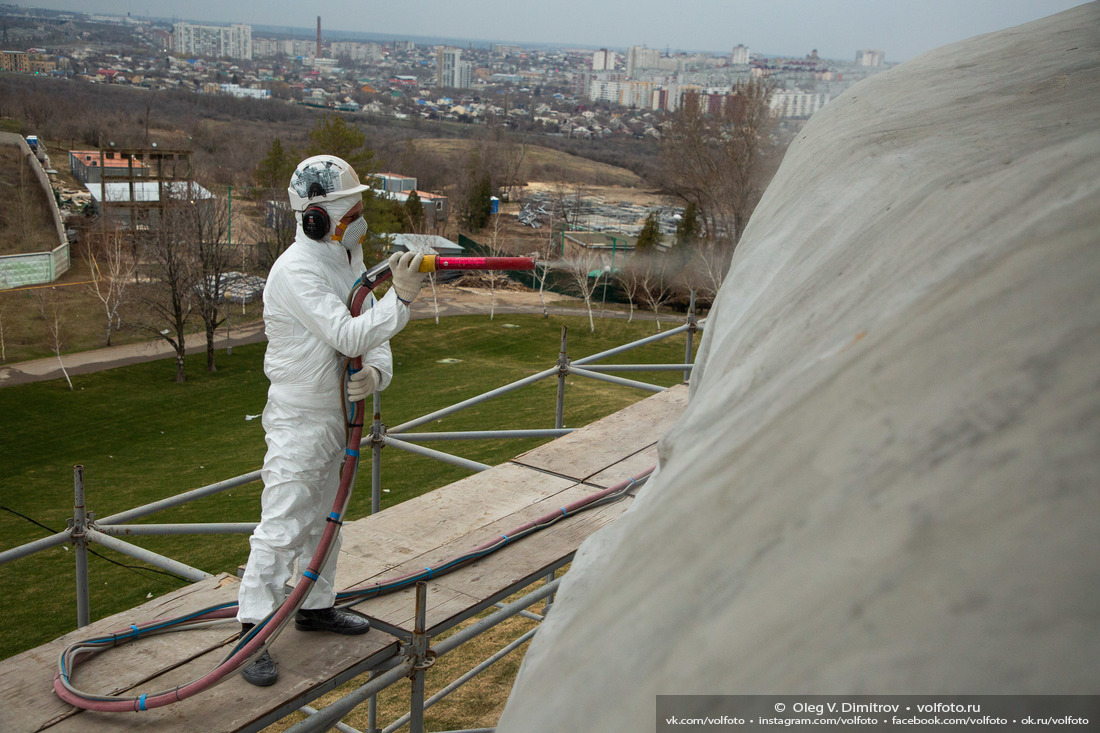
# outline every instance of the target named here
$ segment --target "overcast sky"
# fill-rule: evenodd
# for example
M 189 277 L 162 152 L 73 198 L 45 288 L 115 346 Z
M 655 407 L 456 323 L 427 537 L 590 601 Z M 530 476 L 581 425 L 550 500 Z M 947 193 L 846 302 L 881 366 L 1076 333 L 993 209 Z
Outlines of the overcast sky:
M 523 0 L 416 0 L 412 2 L 341 0 L 311 3 L 270 0 L 23 0 L 24 4 L 61 9 L 170 18 L 192 22 L 237 23 L 315 28 L 317 15 L 321 14 L 323 30 L 344 30 L 414 36 L 428 36 L 536 44 L 548 43 L 616 48 L 647 44 L 650 48 L 728 52 L 736 44 L 744 44 L 757 54 L 803 56 L 815 49 L 825 58 L 852 59 L 857 49 L 871 48 L 884 50 L 887 61 L 902 61 L 947 43 L 1028 22 L 1081 4 L 1080 0 L 752 0 Z

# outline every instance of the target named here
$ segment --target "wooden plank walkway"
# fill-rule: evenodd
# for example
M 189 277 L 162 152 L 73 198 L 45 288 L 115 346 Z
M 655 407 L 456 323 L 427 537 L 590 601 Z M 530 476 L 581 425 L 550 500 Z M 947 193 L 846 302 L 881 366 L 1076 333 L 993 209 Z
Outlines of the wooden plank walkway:
M 679 416 L 687 403 L 687 388 L 678 385 L 503 464 L 344 526 L 337 587 L 350 588 L 432 567 L 557 508 L 638 473 L 656 463 L 656 442 Z M 139 607 L 99 621 L 45 645 L 0 662 L 0 731 L 66 733 L 130 730 L 183 731 L 256 731 L 399 653 L 400 639 L 376 629 L 361 638 L 301 632 L 289 626 L 270 647 L 280 667 L 280 681 L 270 688 L 255 688 L 236 676 L 207 691 L 176 704 L 141 713 L 105 714 L 77 710 L 58 699 L 51 689 L 59 653 L 72 641 L 115 631 L 136 622 L 173 616 L 236 598 L 238 579 L 225 574 L 187 586 Z M 428 630 L 432 633 L 448 628 L 568 562 L 581 541 L 629 508 L 629 498 L 568 518 L 505 549 L 428 583 Z M 78 668 L 73 682 L 82 689 L 104 694 L 162 690 L 201 676 L 222 660 L 238 628 L 234 624 L 155 637 L 108 651 Z M 401 636 L 411 632 L 414 613 L 413 589 L 358 603 L 356 608 Z

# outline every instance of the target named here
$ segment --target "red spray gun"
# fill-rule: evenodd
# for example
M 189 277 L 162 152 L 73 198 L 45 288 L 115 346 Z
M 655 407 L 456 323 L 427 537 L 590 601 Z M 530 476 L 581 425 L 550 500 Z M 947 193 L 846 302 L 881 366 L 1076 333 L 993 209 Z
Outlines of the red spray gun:
M 531 257 L 455 257 L 443 255 L 425 255 L 418 271 L 427 273 L 446 270 L 535 270 L 535 259 Z M 391 274 L 388 260 L 384 260 L 363 274 L 360 282 L 368 292 L 377 285 L 390 278 Z

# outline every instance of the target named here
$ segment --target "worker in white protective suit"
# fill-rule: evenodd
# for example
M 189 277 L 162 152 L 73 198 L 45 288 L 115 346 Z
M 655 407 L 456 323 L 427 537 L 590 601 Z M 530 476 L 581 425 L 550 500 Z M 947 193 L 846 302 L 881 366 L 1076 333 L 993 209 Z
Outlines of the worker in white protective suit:
M 362 243 L 368 229 L 363 218 L 362 191 L 368 189 L 344 160 L 323 154 L 302 161 L 293 174 L 288 192 L 297 220 L 296 239 L 272 266 L 263 295 L 265 327 L 268 343 L 263 370 L 270 381 L 263 421 L 268 448 L 261 473 L 264 484 L 261 519 L 250 540 L 251 550 L 239 591 L 238 619 L 246 632 L 280 607 L 287 582 L 302 575 L 317 548 L 339 486 L 341 462 L 345 454 L 344 386 L 352 404 L 389 385 L 392 375 L 392 358 L 388 342 L 409 320 L 409 306 L 419 292 L 425 274 L 417 272 L 422 256 L 407 252 L 391 256 L 392 288 L 378 302 L 371 295 L 359 316 L 353 318 L 346 303 L 364 269 Z M 296 628 L 354 635 L 369 632 L 368 619 L 351 611 L 334 608 L 335 594 L 333 584 L 339 547 L 339 536 L 294 622 Z M 241 673 L 248 682 L 264 687 L 278 679 L 277 667 L 267 650 Z M 362 356 L 362 369 L 349 375 L 348 358 Z

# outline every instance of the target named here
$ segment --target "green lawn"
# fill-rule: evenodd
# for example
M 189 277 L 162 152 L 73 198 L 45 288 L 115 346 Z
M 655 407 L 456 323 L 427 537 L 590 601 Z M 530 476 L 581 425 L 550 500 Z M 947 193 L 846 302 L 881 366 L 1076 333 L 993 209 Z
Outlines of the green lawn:
M 174 384 L 174 362 L 169 359 L 72 378 L 75 391 L 69 391 L 64 379 L 0 389 L 4 444 L 0 462 L 0 549 L 8 549 L 64 529 L 73 511 L 73 465 L 84 465 L 87 509 L 102 517 L 259 468 L 265 448 L 260 420 L 245 418 L 263 412 L 267 383 L 262 371 L 264 343 L 218 355 L 219 371 L 206 374 L 202 356 L 188 357 L 188 382 Z M 504 315 L 491 321 L 484 315 L 412 322 L 394 341 L 395 381 L 383 394 L 382 418 L 392 426 L 553 366 L 557 359 L 562 324 L 569 326 L 569 354 L 574 360 L 654 333 L 653 322 L 629 324 L 620 319 L 601 319 L 592 335 L 585 316 L 543 319 L 537 316 Z M 0 607 L 7 626 L 0 638 L 0 659 L 33 647 L 74 629 L 76 617 L 74 563 L 71 548 L 59 547 L 0 567 Z M 129 608 L 182 585 L 182 581 L 94 544 L 89 562 L 92 620 Z M 424 431 L 553 427 L 557 380 L 549 379 L 424 427 Z M 232 572 L 247 558 L 248 543 L 245 535 L 136 538 L 134 542 L 211 573 Z M 391 505 L 468 475 L 468 471 L 392 449 L 383 450 L 383 506 Z M 151 523 L 253 521 L 258 518 L 260 485 L 252 484 L 149 517 Z M 565 424 L 574 428 L 625 407 L 649 393 L 571 376 L 566 396 Z M 500 442 L 431 443 L 430 447 L 489 464 L 498 464 L 542 441 L 516 440 Z M 665 363 L 682 361 L 685 341 L 682 335 L 613 357 L 613 363 Z M 370 512 L 370 463 L 364 456 L 347 518 L 356 519 Z M 680 372 L 626 374 L 632 378 L 668 385 L 679 382 Z

